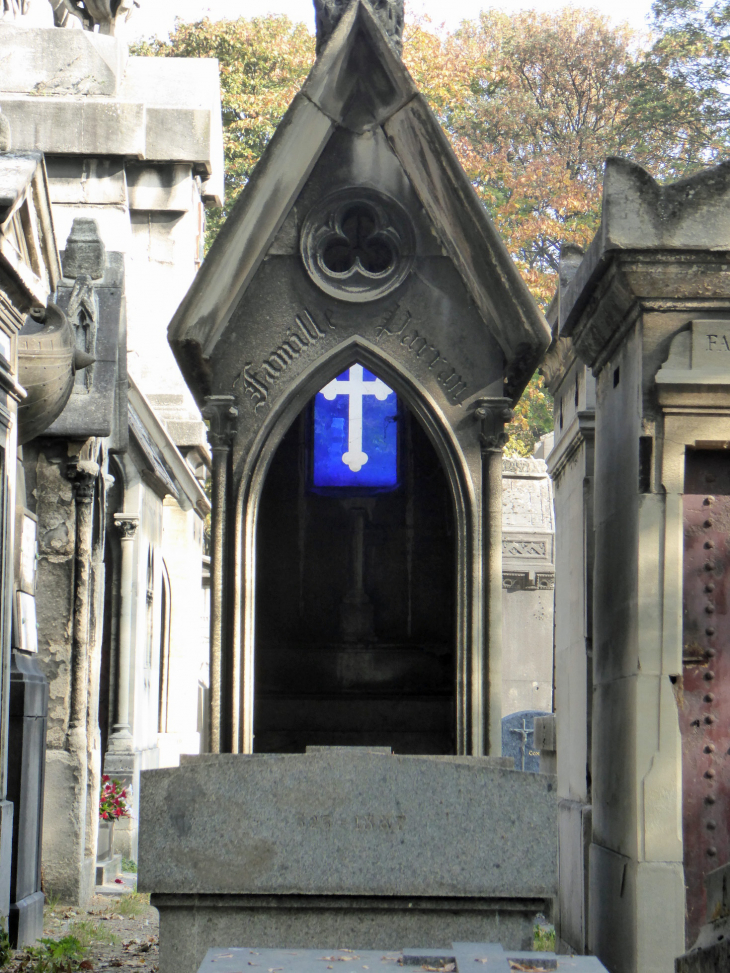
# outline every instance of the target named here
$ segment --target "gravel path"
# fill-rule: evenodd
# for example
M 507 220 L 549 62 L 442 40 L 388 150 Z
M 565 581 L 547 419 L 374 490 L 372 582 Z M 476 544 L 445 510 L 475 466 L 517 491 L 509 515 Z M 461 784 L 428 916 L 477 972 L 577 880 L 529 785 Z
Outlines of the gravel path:
M 136 875 L 125 873 L 122 882 L 114 886 L 106 886 L 96 889 L 100 893 L 93 897 L 88 910 L 53 903 L 45 905 L 44 936 L 54 939 L 60 939 L 68 935 L 75 935 L 87 949 L 83 970 L 91 971 L 130 967 L 148 973 L 157 973 L 159 950 L 159 920 L 157 910 L 149 906 L 149 896 L 134 892 Z M 30 970 L 23 962 L 24 954 L 18 951 L 6 971 L 16 973 L 23 968 Z

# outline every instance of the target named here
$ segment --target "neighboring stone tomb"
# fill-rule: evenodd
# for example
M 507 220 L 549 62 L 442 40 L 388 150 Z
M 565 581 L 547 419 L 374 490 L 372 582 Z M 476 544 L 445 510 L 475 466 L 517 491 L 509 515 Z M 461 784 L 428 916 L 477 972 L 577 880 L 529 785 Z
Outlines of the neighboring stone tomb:
M 92 348 L 96 363 L 75 381 L 69 404 L 45 437 L 24 447 L 31 513 L 38 518 L 38 660 L 51 682 L 43 850 L 46 890 L 83 905 L 93 893 L 100 765 L 132 785 L 134 806 L 140 768 L 178 762 L 179 752 L 198 752 L 204 739 L 207 645 L 204 629 L 203 538 L 208 502 L 201 483 L 208 460 L 204 424 L 169 349 L 164 328 L 202 260 L 203 206 L 222 197 L 222 146 L 217 62 L 209 59 L 184 60 L 131 57 L 121 39 L 108 35 L 129 4 L 75 5 L 92 16 L 102 31 L 23 28 L 7 21 L 0 24 L 3 64 L 0 74 L 0 146 L 8 127 L 15 147 L 45 152 L 48 190 L 58 239 L 67 242 L 58 300 L 68 311 L 79 348 Z M 135 859 L 137 815 L 116 824 L 115 850 Z M 84 268 L 76 257 L 83 253 L 94 258 Z
M 548 456 L 548 468 L 554 484 L 556 541 L 555 550 L 555 570 L 558 581 L 555 592 L 555 704 L 564 711 L 556 726 L 560 759 L 558 765 L 560 883 L 556 921 L 557 933 L 568 946 L 582 953 L 588 951 L 588 865 L 591 836 L 591 711 L 593 696 L 593 491 L 595 412 L 595 377 L 578 356 L 569 338 L 557 334 L 560 300 L 583 258 L 582 250 L 571 245 L 562 248 L 559 278 L 561 284 L 546 314 L 554 329 L 554 341 L 540 370 L 554 399 L 554 445 Z
M 153 892 L 152 903 L 160 912 L 161 973 L 194 973 L 211 943 L 286 948 L 347 946 L 351 948 L 394 949 L 399 942 L 414 941 L 445 948 L 453 937 L 492 939 L 516 950 L 532 946 L 535 915 L 548 909 L 556 881 L 556 828 L 555 777 L 511 770 L 511 759 L 397 756 L 350 748 L 323 748 L 305 755 L 217 755 L 184 758 L 182 768 L 147 772 L 142 777 L 141 810 L 146 825 L 140 835 L 139 889 Z
M 553 678 L 554 522 L 552 485 L 544 458 L 506 457 L 502 463 L 503 585 L 503 683 L 502 710 L 505 715 L 525 710 L 551 711 Z
M 585 257 L 567 253 L 552 314 L 555 340 L 545 368 L 556 397 L 557 438 L 549 464 L 556 481 L 557 536 L 556 705 L 558 733 L 561 881 L 559 934 L 577 949 L 591 949 L 616 973 L 672 970 L 675 958 L 694 942 L 705 914 L 704 876 L 730 852 L 728 788 L 728 628 L 730 453 L 730 167 L 727 163 L 661 188 L 642 168 L 623 160 L 609 159 L 605 170 L 602 226 Z M 590 550 L 596 544 L 592 578 Z

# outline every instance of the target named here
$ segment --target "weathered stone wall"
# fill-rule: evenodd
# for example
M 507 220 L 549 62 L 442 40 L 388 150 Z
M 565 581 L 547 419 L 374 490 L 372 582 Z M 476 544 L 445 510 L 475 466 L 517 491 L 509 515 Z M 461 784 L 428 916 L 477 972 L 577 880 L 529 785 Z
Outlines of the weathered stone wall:
M 99 506 L 84 502 L 83 515 L 88 524 L 81 537 L 77 491 L 69 477 L 76 469 L 83 444 L 48 439 L 34 441 L 23 450 L 29 507 L 38 517 L 37 615 L 38 625 L 39 661 L 49 681 L 49 701 L 44 818 L 43 860 L 46 889 L 68 901 L 87 902 L 93 892 L 101 760 L 98 720 L 98 677 L 101 648 L 101 621 L 100 604 L 104 582 L 101 560 L 101 536 L 98 531 Z M 76 715 L 71 701 L 76 693 L 84 696 L 83 710 Z M 93 440 L 84 447 L 84 453 L 96 453 Z M 85 653 L 86 665 L 79 670 L 78 658 Z M 84 690 L 76 688 L 78 678 L 84 679 Z M 81 620 L 86 633 L 78 631 Z
M 75 218 L 95 219 L 103 246 L 119 255 L 106 285 L 106 301 L 127 306 L 109 346 L 97 350 L 106 368 L 115 350 L 124 436 L 105 445 L 123 451 L 127 440 L 126 365 L 145 393 L 174 397 L 169 435 L 151 410 L 139 424 L 133 462 L 124 466 L 124 491 L 115 495 L 116 511 L 140 517 L 138 534 L 133 543 L 132 591 L 120 593 L 119 565 L 110 573 L 114 594 L 103 672 L 101 650 L 104 639 L 104 491 L 100 487 L 90 508 L 93 527 L 92 547 L 84 553 L 79 537 L 78 500 L 66 466 L 91 433 L 77 424 L 70 434 L 68 411 L 54 430 L 57 436 L 29 449 L 29 490 L 39 517 L 39 626 L 42 662 L 51 684 L 44 850 L 46 886 L 70 901 L 84 903 L 92 887 L 98 817 L 99 778 L 102 760 L 98 701 L 103 697 L 104 737 L 110 741 L 109 769 L 131 784 L 134 807 L 141 768 L 158 764 L 160 655 L 164 558 L 174 559 L 177 575 L 167 607 L 179 612 L 172 658 L 168 714 L 177 727 L 177 736 L 167 741 L 167 760 L 175 763 L 181 750 L 197 749 L 199 652 L 204 643 L 199 621 L 201 613 L 202 494 L 174 443 L 205 456 L 205 427 L 167 344 L 166 325 L 192 280 L 202 259 L 203 207 L 222 198 L 222 146 L 218 73 L 215 61 L 130 58 L 122 40 L 86 31 L 21 28 L 0 24 L 5 59 L 0 81 L 0 104 L 11 125 L 15 144 L 45 152 L 53 217 L 59 240 L 66 241 Z M 163 496 L 172 496 L 189 528 L 166 553 L 162 534 Z M 129 667 L 120 673 L 118 611 L 131 597 Z M 136 817 L 117 827 L 119 850 L 136 858 Z M 79 681 L 79 646 L 89 644 L 82 666 L 86 704 L 83 719 L 72 708 Z M 117 727 L 120 679 L 129 698 L 129 726 Z M 197 666 L 183 661 L 190 650 Z M 86 409 L 92 426 L 99 417 Z
M 508 457 L 502 462 L 503 581 L 502 716 L 525 710 L 552 712 L 553 665 L 554 525 L 552 486 L 544 459 Z
M 558 763 L 560 889 L 556 925 L 559 938 L 571 948 L 583 954 L 587 948 L 587 876 L 591 810 L 590 733 L 593 670 L 592 666 L 593 480 L 593 453 L 595 398 L 594 379 L 573 354 L 551 389 L 556 397 L 556 443 L 547 463 L 554 480 L 556 529 L 555 672 L 555 698 Z

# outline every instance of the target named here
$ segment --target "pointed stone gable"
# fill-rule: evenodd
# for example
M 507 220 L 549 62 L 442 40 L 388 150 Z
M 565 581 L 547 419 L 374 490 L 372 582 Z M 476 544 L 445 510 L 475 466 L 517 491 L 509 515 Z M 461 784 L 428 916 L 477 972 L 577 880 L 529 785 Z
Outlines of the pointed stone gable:
M 485 393 L 518 397 L 549 342 L 549 329 L 441 129 L 381 27 L 367 0 L 353 0 L 283 119 L 170 326 L 168 339 L 199 402 L 207 395 L 231 392 L 230 384 L 239 376 L 237 392 L 247 391 L 259 415 L 272 402 L 263 373 L 251 349 L 264 328 L 250 303 L 265 281 L 279 294 L 278 279 L 302 276 L 291 308 L 262 349 L 264 362 L 286 338 L 286 332 L 306 311 L 329 338 L 317 350 L 332 350 L 334 332 L 340 341 L 352 338 L 353 327 L 338 330 L 325 324 L 353 305 L 325 290 L 330 300 L 323 306 L 321 290 L 306 299 L 301 291 L 313 282 L 300 249 L 301 230 L 315 203 L 330 191 L 364 189 L 405 205 L 406 222 L 413 222 L 417 250 L 402 282 L 386 296 L 374 294 L 366 317 L 387 336 L 399 314 L 417 315 L 406 299 L 415 277 L 443 293 L 443 285 L 423 261 L 452 275 L 447 289 L 451 303 L 457 295 L 464 308 L 443 320 L 444 333 L 437 336 L 406 326 L 398 334 L 401 342 L 411 335 L 414 359 L 423 359 L 422 342 L 434 349 L 428 355 L 450 360 L 446 345 L 465 348 L 456 371 L 463 376 L 470 371 L 465 401 Z M 235 346 L 249 362 L 250 385 L 241 364 L 234 375 L 216 368 L 216 361 L 230 361 Z M 264 266 L 286 255 L 293 266 L 285 272 Z M 379 344 L 375 331 L 369 338 Z

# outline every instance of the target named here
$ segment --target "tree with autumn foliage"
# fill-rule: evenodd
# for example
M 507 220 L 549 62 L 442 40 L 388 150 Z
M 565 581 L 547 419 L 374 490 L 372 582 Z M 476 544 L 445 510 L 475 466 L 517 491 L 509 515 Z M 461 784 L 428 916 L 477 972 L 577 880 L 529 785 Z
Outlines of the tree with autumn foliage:
M 599 224 L 603 165 L 608 155 L 623 155 L 646 166 L 661 179 L 674 179 L 712 162 L 728 147 L 722 89 L 698 83 L 703 63 L 696 58 L 690 71 L 690 27 L 682 33 L 676 8 L 699 4 L 700 0 L 656 0 L 674 15 L 674 41 L 644 41 L 627 27 L 613 27 L 597 12 L 568 8 L 548 15 L 531 11 L 510 15 L 489 9 L 451 34 L 437 30 L 424 20 L 408 24 L 404 38 L 404 61 L 451 139 L 454 149 L 538 302 L 545 306 L 554 292 L 560 243 L 588 244 Z M 137 46 L 136 54 L 178 57 L 217 57 L 220 63 L 226 168 L 226 208 L 209 213 L 208 242 L 212 240 L 314 61 L 314 39 L 305 27 L 280 15 L 231 21 L 178 22 L 168 42 L 155 39 Z M 551 400 L 536 375 L 517 408 L 509 449 L 526 456 L 552 424 Z
M 550 15 L 528 11 L 510 15 L 494 10 L 483 11 L 477 21 L 464 22 L 455 34 L 443 36 L 435 45 L 433 33 L 420 25 L 411 30 L 404 46 L 404 58 L 451 138 L 457 155 L 539 302 L 545 305 L 553 294 L 561 242 L 587 245 L 598 228 L 604 161 L 611 154 L 633 159 L 662 179 L 676 179 L 712 162 L 728 147 L 725 128 L 700 90 L 679 80 L 656 47 L 642 49 L 637 34 L 626 26 L 613 27 L 595 11 L 566 8 Z

